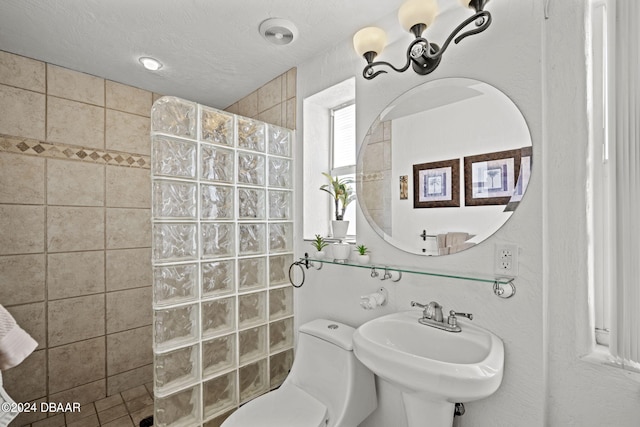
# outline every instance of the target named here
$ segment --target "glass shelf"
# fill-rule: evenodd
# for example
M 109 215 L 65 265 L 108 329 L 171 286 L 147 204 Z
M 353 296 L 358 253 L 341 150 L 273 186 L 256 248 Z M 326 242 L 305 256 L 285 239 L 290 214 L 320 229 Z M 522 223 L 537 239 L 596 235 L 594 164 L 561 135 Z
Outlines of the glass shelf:
M 381 271 L 391 271 L 437 277 L 474 281 L 493 284 L 496 285 L 513 285 L 514 277 L 490 277 L 486 276 L 482 277 L 477 275 L 458 274 L 447 272 L 424 271 L 401 267 L 370 264 L 357 264 L 346 262 L 341 262 L 324 259 L 316 259 L 306 256 L 303 258 L 299 258 L 303 265 L 307 261 L 310 263 L 318 263 L 335 265 L 359 268 L 368 269 L 374 269 Z

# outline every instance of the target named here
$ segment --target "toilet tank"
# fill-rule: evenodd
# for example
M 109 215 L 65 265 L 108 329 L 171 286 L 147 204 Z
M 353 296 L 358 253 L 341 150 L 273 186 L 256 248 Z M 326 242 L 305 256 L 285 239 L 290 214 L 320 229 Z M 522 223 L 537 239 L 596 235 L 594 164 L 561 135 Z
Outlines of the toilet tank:
M 356 358 L 353 352 L 352 336 L 356 329 L 342 323 L 323 319 L 318 319 L 303 325 L 299 328 L 298 344 L 293 366 L 287 380 L 304 390 L 327 406 L 329 417 L 328 426 L 353 427 L 362 422 L 377 406 L 374 377 L 373 373 Z

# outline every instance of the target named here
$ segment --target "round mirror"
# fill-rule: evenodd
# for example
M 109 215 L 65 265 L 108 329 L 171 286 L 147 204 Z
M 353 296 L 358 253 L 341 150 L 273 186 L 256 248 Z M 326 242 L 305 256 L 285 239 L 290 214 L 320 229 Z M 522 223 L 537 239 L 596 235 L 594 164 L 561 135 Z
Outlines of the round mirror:
M 494 233 L 510 218 L 526 190 L 531 171 L 532 143 L 526 121 L 514 103 L 499 90 L 483 82 L 464 78 L 447 78 L 424 83 L 403 94 L 382 111 L 368 131 L 359 151 L 357 166 L 357 191 L 359 203 L 368 222 L 378 234 L 391 244 L 408 252 L 433 256 L 456 253 L 480 243 Z

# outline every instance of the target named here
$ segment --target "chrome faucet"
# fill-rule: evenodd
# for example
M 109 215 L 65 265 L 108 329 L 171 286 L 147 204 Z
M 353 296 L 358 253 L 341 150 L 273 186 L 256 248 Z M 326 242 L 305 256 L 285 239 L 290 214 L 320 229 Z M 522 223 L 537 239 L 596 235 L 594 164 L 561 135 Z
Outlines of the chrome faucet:
M 423 314 L 422 318 L 418 319 L 418 322 L 424 325 L 435 327 L 450 332 L 460 332 L 461 329 L 457 321 L 457 316 L 465 317 L 472 321 L 473 315 L 469 313 L 463 313 L 450 310 L 446 323 L 443 316 L 442 306 L 437 302 L 433 301 L 428 304 L 422 304 L 411 300 L 411 306 L 423 308 Z

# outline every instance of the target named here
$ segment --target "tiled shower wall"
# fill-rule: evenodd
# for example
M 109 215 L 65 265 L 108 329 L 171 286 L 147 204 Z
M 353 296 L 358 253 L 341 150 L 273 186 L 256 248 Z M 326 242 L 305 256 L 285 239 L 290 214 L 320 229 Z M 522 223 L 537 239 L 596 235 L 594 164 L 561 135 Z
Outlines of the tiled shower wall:
M 152 112 L 152 191 L 154 287 L 155 426 L 217 426 L 240 404 L 281 385 L 293 361 L 293 289 L 288 281 L 288 268 L 293 260 L 293 172 L 292 165 L 293 133 L 289 130 L 172 97 L 164 97 L 155 103 Z
M 0 302 L 39 343 L 38 349 L 20 365 L 2 373 L 6 390 L 17 401 L 92 402 L 109 395 L 152 381 L 151 238 L 150 226 L 149 119 L 153 93 L 5 52 L 0 51 Z M 47 416 L 40 414 L 22 414 L 12 425 L 20 426 Z

